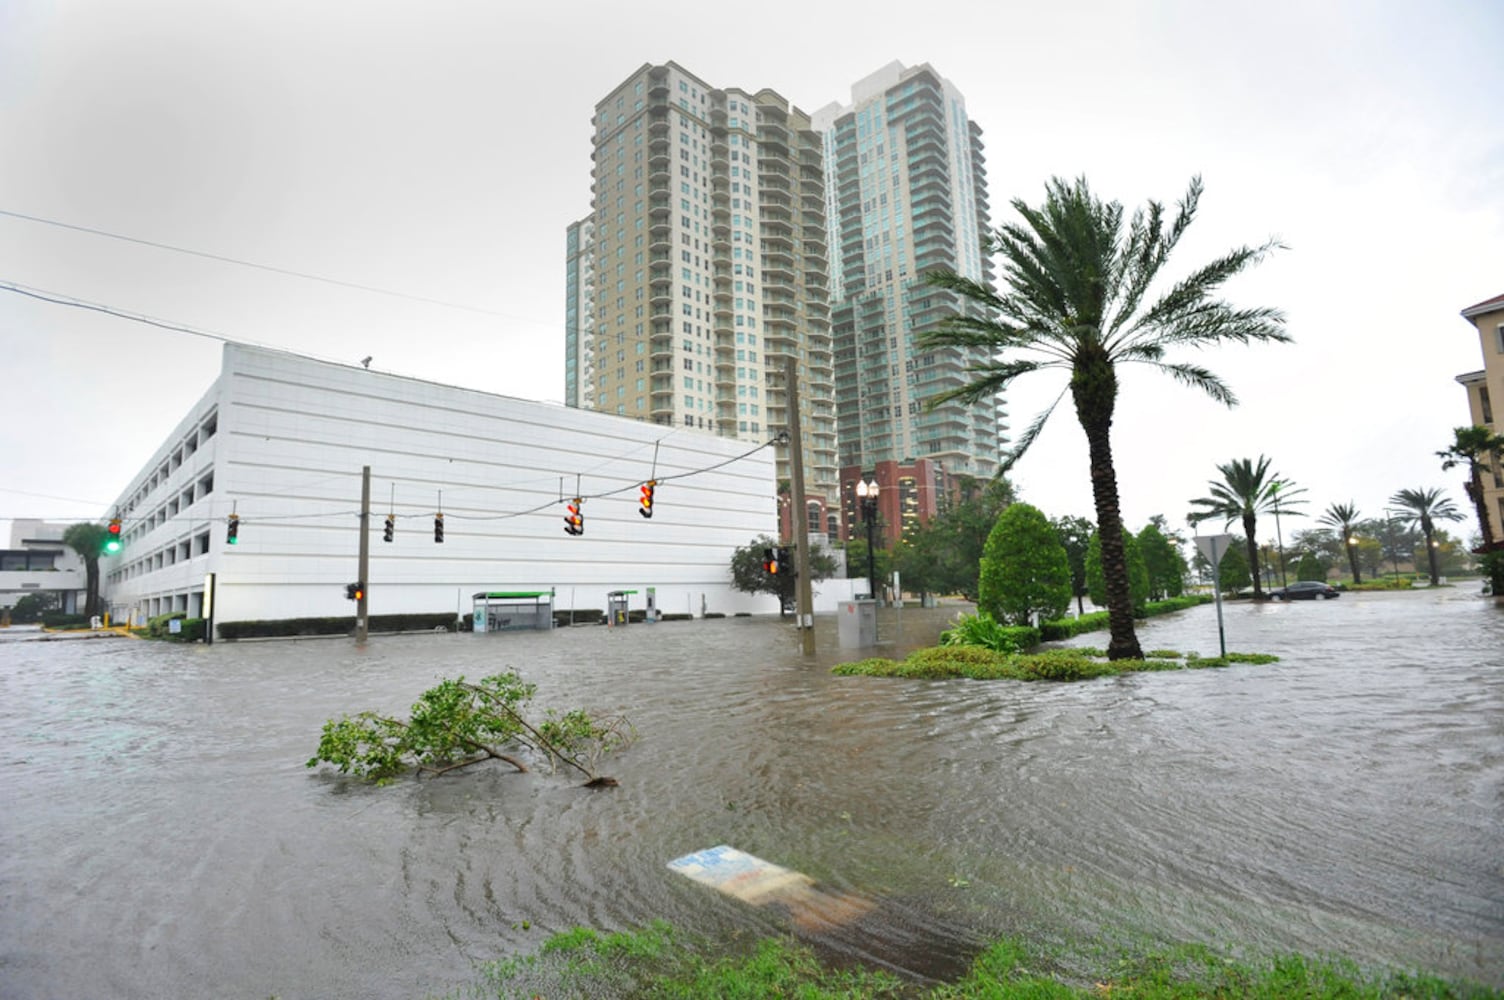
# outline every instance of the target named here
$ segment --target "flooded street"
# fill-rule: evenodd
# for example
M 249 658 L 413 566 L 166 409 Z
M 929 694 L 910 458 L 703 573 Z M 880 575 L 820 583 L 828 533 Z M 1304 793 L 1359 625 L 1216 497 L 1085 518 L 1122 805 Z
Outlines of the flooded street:
M 361 650 L 345 639 L 178 646 L 140 641 L 0 642 L 0 718 L 5 805 L 0 820 L 0 996 L 45 997 L 425 997 L 474 980 L 474 963 L 535 948 L 548 934 L 580 923 L 616 930 L 658 917 L 711 934 L 785 927 L 778 913 L 751 909 L 666 870 L 668 860 L 722 843 L 811 876 L 823 887 L 878 902 L 860 928 L 827 944 L 925 976 L 947 976 L 995 934 L 1131 932 L 1267 951 L 1321 952 L 1504 984 L 1504 611 L 1468 587 L 1429 592 L 1350 594 L 1337 601 L 1226 607 L 1228 649 L 1278 653 L 1277 665 L 1131 675 L 1076 684 L 838 678 L 827 667 L 860 654 L 835 649 L 835 621 L 820 618 L 820 652 L 807 661 L 786 622 L 746 618 L 490 635 L 380 637 Z M 539 686 L 535 705 L 624 711 L 642 738 L 603 768 L 621 787 L 586 791 L 570 775 L 516 774 L 497 764 L 378 788 L 305 767 L 325 718 L 370 709 L 401 713 L 440 676 L 481 676 L 511 667 Z M 1217 653 L 1216 618 L 1209 606 L 1142 624 L 1142 646 Z M 957 607 L 883 612 L 883 656 L 931 643 Z M 1076 643 L 1106 645 L 1101 632 Z

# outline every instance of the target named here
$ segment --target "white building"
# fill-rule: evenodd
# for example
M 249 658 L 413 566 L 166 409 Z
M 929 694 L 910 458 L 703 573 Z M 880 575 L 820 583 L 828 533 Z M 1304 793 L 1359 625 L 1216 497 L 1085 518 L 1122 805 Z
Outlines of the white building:
M 774 448 L 574 408 L 524 401 L 241 345 L 226 345 L 220 377 L 153 455 L 115 504 L 125 526 L 123 553 L 101 560 L 106 600 L 117 621 L 179 610 L 201 616 L 206 577 L 215 573 L 215 622 L 355 614 L 344 587 L 357 579 L 362 466 L 371 468 L 369 613 L 469 611 L 474 592 L 555 589 L 557 608 L 604 609 L 609 590 L 638 590 L 632 606 L 640 607 L 650 586 L 662 612 L 774 612 L 776 599 L 733 591 L 729 567 L 733 550 L 760 535 L 776 535 Z M 584 535 L 564 533 L 565 501 L 584 497 Z M 652 519 L 639 516 L 640 485 L 652 477 L 658 482 Z M 227 543 L 227 517 L 238 515 L 238 541 Z M 434 519 L 442 508 L 445 541 L 435 543 Z M 382 541 L 387 515 L 396 517 L 393 543 Z
M 13 608 L 18 600 L 28 595 L 49 595 L 55 610 L 71 614 L 84 611 L 86 575 L 82 560 L 62 539 L 69 525 L 22 518 L 13 520 L 10 547 L 0 551 L 0 608 Z

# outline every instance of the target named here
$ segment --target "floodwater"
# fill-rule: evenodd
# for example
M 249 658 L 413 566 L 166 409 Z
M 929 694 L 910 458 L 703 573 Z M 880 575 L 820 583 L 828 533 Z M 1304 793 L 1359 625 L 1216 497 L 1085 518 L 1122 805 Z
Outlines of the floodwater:
M 716 935 L 789 926 L 779 909 L 754 909 L 667 870 L 670 859 L 722 843 L 811 876 L 831 897 L 866 900 L 858 920 L 817 940 L 828 952 L 885 962 L 918 978 L 952 975 L 989 936 L 1138 934 L 1269 952 L 1302 950 L 1504 984 L 1504 609 L 1462 588 L 1292 604 L 1227 606 L 1228 648 L 1280 654 L 1277 665 L 1133 675 L 1073 684 L 835 678 L 835 621 L 819 619 L 820 651 L 805 660 L 791 627 L 768 617 L 497 635 L 379 637 L 362 650 L 346 639 L 179 646 L 128 640 L 0 642 L 0 900 L 0 996 L 12 997 L 421 997 L 473 982 L 475 963 L 533 949 L 550 933 L 580 924 L 618 930 L 657 918 Z M 325 718 L 368 708 L 400 713 L 439 676 L 482 676 L 511 666 L 539 685 L 536 706 L 584 706 L 628 713 L 642 738 L 604 768 L 621 787 L 586 791 L 569 774 L 515 773 L 498 764 L 376 788 L 305 767 Z M 1217 652 L 1215 613 L 1207 606 L 1142 625 L 1143 647 Z M 879 623 L 886 654 L 933 642 L 954 608 L 886 610 Z

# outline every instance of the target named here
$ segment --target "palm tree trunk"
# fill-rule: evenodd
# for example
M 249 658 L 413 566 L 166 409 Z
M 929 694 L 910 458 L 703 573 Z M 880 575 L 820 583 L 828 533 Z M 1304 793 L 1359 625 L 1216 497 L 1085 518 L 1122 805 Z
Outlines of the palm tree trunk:
M 1347 551 L 1355 585 L 1362 583 L 1359 571 L 1359 566 L 1356 548 L 1352 543 L 1350 532 L 1344 532 L 1343 543 Z
M 1483 551 L 1490 551 L 1493 543 L 1492 527 L 1485 504 L 1480 462 L 1470 462 L 1470 478 L 1465 486 L 1465 491 L 1472 502 L 1479 522 Z
M 1439 577 L 1437 561 L 1437 550 L 1433 542 L 1433 532 L 1429 529 L 1424 532 L 1425 542 L 1428 554 L 1428 566 L 1431 586 L 1439 586 Z
M 1253 588 L 1253 598 L 1261 601 L 1264 597 L 1261 581 L 1261 570 L 1256 539 L 1256 517 L 1251 510 L 1245 510 L 1243 514 L 1243 523 L 1250 566 L 1252 570 Z
M 100 614 L 99 573 L 98 560 L 93 558 L 85 558 L 86 578 L 86 600 L 85 613 L 89 618 Z
M 1135 633 L 1132 601 L 1115 473 L 1109 437 L 1116 392 L 1115 374 L 1104 356 L 1100 359 L 1077 363 L 1071 385 L 1078 416 L 1089 443 L 1090 467 L 1109 616 L 1110 639 L 1107 652 L 1109 660 L 1143 659 L 1143 654 Z

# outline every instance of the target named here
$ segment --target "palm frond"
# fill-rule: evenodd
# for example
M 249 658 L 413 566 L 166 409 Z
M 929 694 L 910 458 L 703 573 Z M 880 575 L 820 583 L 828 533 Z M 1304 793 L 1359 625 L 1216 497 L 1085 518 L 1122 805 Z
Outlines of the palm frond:
M 932 396 L 924 402 L 926 409 L 932 411 L 940 406 L 950 402 L 974 403 L 994 397 L 1019 376 L 1048 367 L 1059 367 L 1061 363 L 1026 359 L 1011 361 L 994 361 L 969 365 L 965 370 L 975 376 L 969 384 Z
M 1157 359 L 1163 353 L 1153 345 L 1145 345 L 1126 356 L 1124 360 L 1142 362 L 1168 374 L 1181 384 L 1200 389 L 1214 400 L 1231 408 L 1237 405 L 1237 398 L 1231 389 L 1214 373 L 1203 367 L 1191 364 L 1162 362 Z
M 1002 455 L 998 472 L 999 477 L 1005 474 L 1020 460 L 1042 431 L 1045 424 L 1068 390 L 1062 390 L 1061 394 L 1042 412 L 1036 416 L 1014 446 Z

